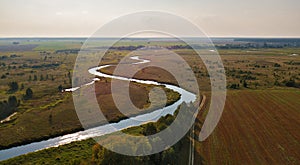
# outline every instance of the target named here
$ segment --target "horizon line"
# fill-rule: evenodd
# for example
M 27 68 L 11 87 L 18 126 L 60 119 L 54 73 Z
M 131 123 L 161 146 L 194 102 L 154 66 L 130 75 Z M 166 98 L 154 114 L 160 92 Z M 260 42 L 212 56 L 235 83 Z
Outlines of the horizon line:
M 23 39 L 30 38 L 53 39 L 63 39 L 61 38 L 70 39 L 83 38 L 81 39 L 90 38 L 92 37 L 88 36 L 7 36 L 1 37 L 0 35 L 0 39 Z M 235 38 L 247 38 L 251 39 L 252 38 L 271 39 L 281 38 L 286 39 L 290 39 L 288 38 L 295 39 L 300 39 L 300 36 L 207 36 L 207 38 L 222 38 L 226 39 Z M 171 37 L 150 36 L 137 36 L 135 37 L 125 37 L 127 38 L 131 38 L 135 39 L 135 38 L 139 39 L 148 38 L 154 38 L 152 39 L 159 38 L 173 38 Z M 94 37 L 97 38 L 107 38 L 105 39 L 114 38 L 120 38 L 118 37 L 111 36 L 113 37 L 106 36 L 108 37 Z M 206 38 L 204 37 L 194 37 L 189 36 L 185 37 L 180 37 L 183 38 Z

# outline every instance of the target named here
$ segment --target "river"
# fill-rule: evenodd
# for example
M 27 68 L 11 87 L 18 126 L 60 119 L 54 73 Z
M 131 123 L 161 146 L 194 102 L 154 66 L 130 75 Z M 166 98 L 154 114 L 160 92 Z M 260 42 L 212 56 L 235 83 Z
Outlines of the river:
M 196 95 L 179 87 L 173 85 L 161 83 L 155 81 L 145 80 L 141 80 L 137 79 L 111 75 L 100 72 L 98 70 L 112 65 L 104 65 L 89 69 L 89 73 L 94 74 L 92 75 L 120 80 L 136 82 L 142 84 L 163 85 L 167 88 L 175 91 L 181 94 L 180 99 L 171 105 L 165 107 L 146 114 L 139 115 L 137 116 L 122 120 L 120 122 L 108 124 L 85 130 L 61 136 L 38 142 L 34 142 L 29 144 L 19 146 L 8 149 L 0 150 L 0 160 L 5 160 L 11 158 L 28 153 L 37 151 L 52 147 L 56 147 L 67 144 L 72 142 L 79 141 L 91 138 L 108 134 L 125 129 L 130 127 L 142 125 L 145 121 L 149 122 L 153 121 L 154 122 L 158 120 L 159 118 L 168 114 L 173 114 L 179 105 L 184 102 L 194 102 L 196 99 Z M 141 64 L 150 62 L 149 60 L 141 59 L 137 56 L 131 57 L 131 59 L 140 61 L 132 64 L 134 65 Z M 100 79 L 96 78 L 89 83 L 82 85 L 86 86 L 94 83 Z M 67 89 L 64 91 L 74 91 L 79 89 L 81 87 L 75 87 L 73 88 Z

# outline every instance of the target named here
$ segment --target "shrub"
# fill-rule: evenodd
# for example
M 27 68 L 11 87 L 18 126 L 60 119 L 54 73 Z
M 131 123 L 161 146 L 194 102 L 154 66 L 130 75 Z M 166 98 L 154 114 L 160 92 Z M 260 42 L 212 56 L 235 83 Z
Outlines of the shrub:
M 9 90 L 10 92 L 14 92 L 18 90 L 19 88 L 19 87 L 18 83 L 14 81 L 15 82 L 11 82 L 7 85 L 9 86 Z
M 24 98 L 25 100 L 32 99 L 33 95 L 33 92 L 31 88 L 27 88 L 26 91 L 25 96 L 24 94 Z

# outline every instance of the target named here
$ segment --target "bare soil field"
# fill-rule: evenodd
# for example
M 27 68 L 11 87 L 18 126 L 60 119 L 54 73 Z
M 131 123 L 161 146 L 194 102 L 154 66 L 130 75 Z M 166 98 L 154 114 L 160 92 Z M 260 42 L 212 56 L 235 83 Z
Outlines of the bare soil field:
M 213 133 L 208 139 L 203 142 L 196 142 L 196 159 L 197 163 L 212 164 L 299 164 L 300 152 L 299 153 L 300 143 L 300 108 L 300 90 L 286 89 L 284 90 L 254 90 L 228 91 L 225 108 L 221 119 Z M 200 122 L 203 121 L 203 112 L 199 116 Z

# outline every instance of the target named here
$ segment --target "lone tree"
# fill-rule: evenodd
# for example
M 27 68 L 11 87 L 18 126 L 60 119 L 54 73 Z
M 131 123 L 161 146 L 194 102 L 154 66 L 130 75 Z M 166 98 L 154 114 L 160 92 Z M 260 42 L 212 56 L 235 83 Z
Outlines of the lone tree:
M 42 75 L 40 75 L 40 81 L 44 81 L 44 76 Z
M 32 92 L 31 88 L 27 88 L 26 91 L 25 96 L 24 94 L 24 99 L 26 99 L 27 100 L 32 98 L 33 96 L 33 90 Z
M 15 82 L 12 82 L 8 83 L 9 89 L 10 92 L 14 92 L 18 90 L 19 88 L 19 87 L 18 83 L 14 81 Z
M 33 81 L 37 81 L 37 75 L 34 75 L 34 77 Z
M 14 96 L 10 96 L 8 99 L 8 106 L 9 104 L 10 108 L 15 109 L 18 105 L 18 101 L 16 97 Z
M 243 82 L 243 86 L 244 88 L 248 88 L 248 85 L 245 79 Z

